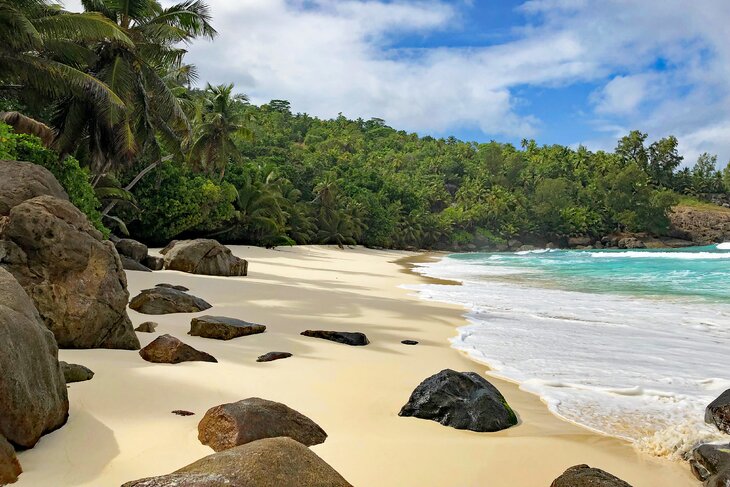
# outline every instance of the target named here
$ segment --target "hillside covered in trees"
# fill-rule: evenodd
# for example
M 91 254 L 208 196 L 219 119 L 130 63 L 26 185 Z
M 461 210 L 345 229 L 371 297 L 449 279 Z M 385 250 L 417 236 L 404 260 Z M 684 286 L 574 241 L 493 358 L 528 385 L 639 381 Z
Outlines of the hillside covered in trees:
M 647 135 L 635 130 L 618 141 L 614 152 L 592 152 L 583 147 L 543 146 L 526 139 L 520 147 L 496 142 L 482 143 L 419 136 L 389 127 L 384 120 L 321 119 L 292 111 L 289 102 L 277 99 L 261 106 L 253 105 L 230 84 L 196 89 L 196 69 L 184 62 L 184 46 L 197 38 L 215 38 L 208 8 L 202 1 L 190 1 L 165 9 L 153 0 L 121 2 L 85 0 L 86 14 L 72 14 L 41 0 L 0 1 L 0 147 L 0 158 L 26 160 L 44 165 L 54 172 L 74 201 L 102 229 L 160 245 L 179 237 L 210 236 L 226 243 L 273 245 L 316 243 L 355 244 L 392 248 L 450 248 L 461 246 L 493 247 L 515 237 L 550 240 L 579 235 L 598 237 L 616 231 L 664 233 L 668 230 L 668 212 L 681 195 L 699 196 L 730 192 L 730 168 L 718 172 L 716 157 L 704 153 L 692 167 L 685 167 L 674 136 L 647 144 Z

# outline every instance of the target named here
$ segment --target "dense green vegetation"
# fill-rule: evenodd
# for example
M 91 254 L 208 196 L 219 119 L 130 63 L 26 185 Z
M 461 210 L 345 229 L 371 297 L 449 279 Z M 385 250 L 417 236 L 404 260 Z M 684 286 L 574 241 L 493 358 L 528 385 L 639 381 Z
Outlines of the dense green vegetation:
M 222 241 L 271 245 L 298 243 L 361 244 L 396 248 L 500 245 L 514 237 L 529 240 L 552 240 L 574 235 L 600 236 L 615 231 L 647 231 L 660 234 L 668 229 L 667 212 L 680 196 L 730 192 L 730 169 L 718 172 L 716 157 L 704 153 L 692 168 L 683 167 L 674 136 L 646 145 L 647 135 L 635 130 L 619 141 L 613 153 L 523 141 L 520 147 L 495 142 L 479 143 L 419 136 L 390 128 L 381 120 L 320 119 L 291 112 L 288 101 L 276 100 L 254 107 L 230 85 L 190 89 L 196 78 L 195 68 L 184 63 L 184 45 L 200 37 L 212 39 L 215 35 L 206 4 L 190 0 L 166 9 L 153 0 L 84 0 L 86 14 L 68 14 L 42 0 L 0 1 L 0 66 L 0 117 L 25 135 L 14 134 L 0 123 L 0 157 L 26 159 L 53 170 L 76 204 L 96 222 L 153 244 L 163 244 L 173 238 L 210 235 Z M 23 35 L 9 34 L 5 26 L 23 26 Z

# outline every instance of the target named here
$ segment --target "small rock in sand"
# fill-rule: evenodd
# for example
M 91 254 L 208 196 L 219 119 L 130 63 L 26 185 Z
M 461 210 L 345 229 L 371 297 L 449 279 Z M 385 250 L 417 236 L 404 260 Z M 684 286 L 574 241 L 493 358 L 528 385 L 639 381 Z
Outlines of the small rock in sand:
M 344 344 L 354 346 L 364 346 L 370 343 L 365 334 L 358 332 L 344 332 L 336 331 L 314 330 L 306 330 L 300 334 L 309 337 L 319 338 Z
M 413 340 L 402 340 L 401 343 L 407 345 L 416 345 L 420 342 Z
M 189 361 L 218 362 L 212 355 L 199 351 L 170 335 L 166 334 L 157 338 L 139 352 L 140 356 L 146 361 L 156 363 L 165 363 L 174 364 Z
M 135 327 L 135 331 L 139 332 L 148 333 L 154 333 L 158 325 L 158 323 L 150 321 L 148 321 L 141 324 L 136 328 Z
M 281 359 L 288 358 L 292 356 L 292 354 L 287 352 L 269 352 L 263 355 L 262 355 L 257 358 L 257 362 L 268 362 Z
M 94 377 L 94 372 L 88 368 L 84 366 L 76 364 L 71 364 L 61 361 L 59 363 L 61 367 L 67 384 L 77 382 L 88 381 Z
M 220 316 L 204 315 L 204 316 L 193 318 L 191 322 L 191 328 L 188 335 L 223 340 L 228 340 L 239 337 L 255 334 L 262 333 L 266 330 L 266 326 L 248 322 L 233 318 Z
M 616 477 L 598 468 L 592 468 L 584 464 L 574 466 L 569 468 L 559 477 L 552 482 L 551 487 L 631 487 L 631 485 Z
M 129 304 L 130 308 L 143 314 L 158 315 L 174 313 L 192 313 L 202 311 L 211 308 L 211 305 L 202 299 L 175 289 L 163 287 L 156 287 L 152 289 L 146 289 L 132 299 Z
M 195 414 L 194 412 L 183 410 L 173 410 L 172 413 L 173 414 L 180 416 L 191 416 Z

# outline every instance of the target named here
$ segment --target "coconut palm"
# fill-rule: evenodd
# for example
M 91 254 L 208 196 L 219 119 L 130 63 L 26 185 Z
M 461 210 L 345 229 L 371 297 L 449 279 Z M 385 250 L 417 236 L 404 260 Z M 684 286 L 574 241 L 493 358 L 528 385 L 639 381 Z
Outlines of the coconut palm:
M 214 86 L 208 84 L 206 88 L 196 123 L 193 142 L 189 155 L 190 164 L 198 170 L 210 173 L 217 173 L 222 180 L 228 165 L 232 160 L 240 159 L 240 152 L 236 149 L 235 138 L 251 139 L 253 134 L 250 128 L 251 124 L 250 116 L 243 109 L 243 104 L 249 100 L 244 94 L 233 95 L 233 84 Z
M 132 48 L 133 42 L 118 26 L 98 13 L 69 13 L 44 0 L 0 0 L 0 93 L 37 104 L 47 103 L 61 97 L 73 97 L 95 107 L 96 111 L 108 119 L 113 116 L 112 112 L 124 109 L 124 103 L 107 84 L 83 70 L 86 63 L 95 54 L 87 46 L 101 41 L 114 43 L 124 48 Z M 22 132 L 41 133 L 47 128 L 42 125 L 32 127 L 34 120 L 13 114 L 4 120 L 11 124 L 17 123 Z
M 125 104 L 125 108 L 113 110 L 111 121 L 90 104 L 75 98 L 66 99 L 60 106 L 54 121 L 59 130 L 58 145 L 62 151 L 71 152 L 83 141 L 83 154 L 97 179 L 107 172 L 131 160 L 132 156 L 141 154 L 152 160 L 159 160 L 163 151 L 160 142 L 167 143 L 170 150 L 178 150 L 190 131 L 188 119 L 166 75 L 183 67 L 184 45 L 199 37 L 213 38 L 217 32 L 211 27 L 209 8 L 204 2 L 188 0 L 165 9 L 155 0 L 82 0 L 85 10 L 101 15 L 117 26 L 132 41 L 132 45 L 122 45 L 111 38 L 95 44 L 95 61 L 90 64 L 89 72 L 107 84 Z

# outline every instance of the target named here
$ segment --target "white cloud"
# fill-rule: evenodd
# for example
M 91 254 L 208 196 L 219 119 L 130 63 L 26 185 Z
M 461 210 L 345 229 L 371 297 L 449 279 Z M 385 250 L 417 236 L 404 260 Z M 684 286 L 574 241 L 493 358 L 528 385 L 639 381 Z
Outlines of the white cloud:
M 530 113 L 529 100 L 518 100 L 514 93 L 527 87 L 564 87 L 581 81 L 600 84 L 584 109 L 593 119 L 591 141 L 615 137 L 617 128 L 636 128 L 649 132 L 652 138 L 675 133 L 689 153 L 711 150 L 719 153 L 721 161 L 730 158 L 730 141 L 726 129 L 730 123 L 730 48 L 725 31 L 730 19 L 730 2 L 723 0 L 699 0 L 691 5 L 684 0 L 529 0 L 518 9 L 528 18 L 524 25 L 514 26 L 512 40 L 487 47 L 396 49 L 391 44 L 401 36 L 430 36 L 441 32 L 458 31 L 470 10 L 469 1 L 421 0 L 209 0 L 220 36 L 214 43 L 196 42 L 191 48 L 189 60 L 198 65 L 203 79 L 216 83 L 233 82 L 257 103 L 277 97 L 290 100 L 294 109 L 329 118 L 341 112 L 350 117 L 380 117 L 396 127 L 414 131 L 443 133 L 462 127 L 480 128 L 485 134 L 517 138 L 535 136 L 540 140 L 539 128 L 545 124 Z M 79 0 L 67 0 L 68 7 Z M 661 58 L 663 66 L 654 65 Z

